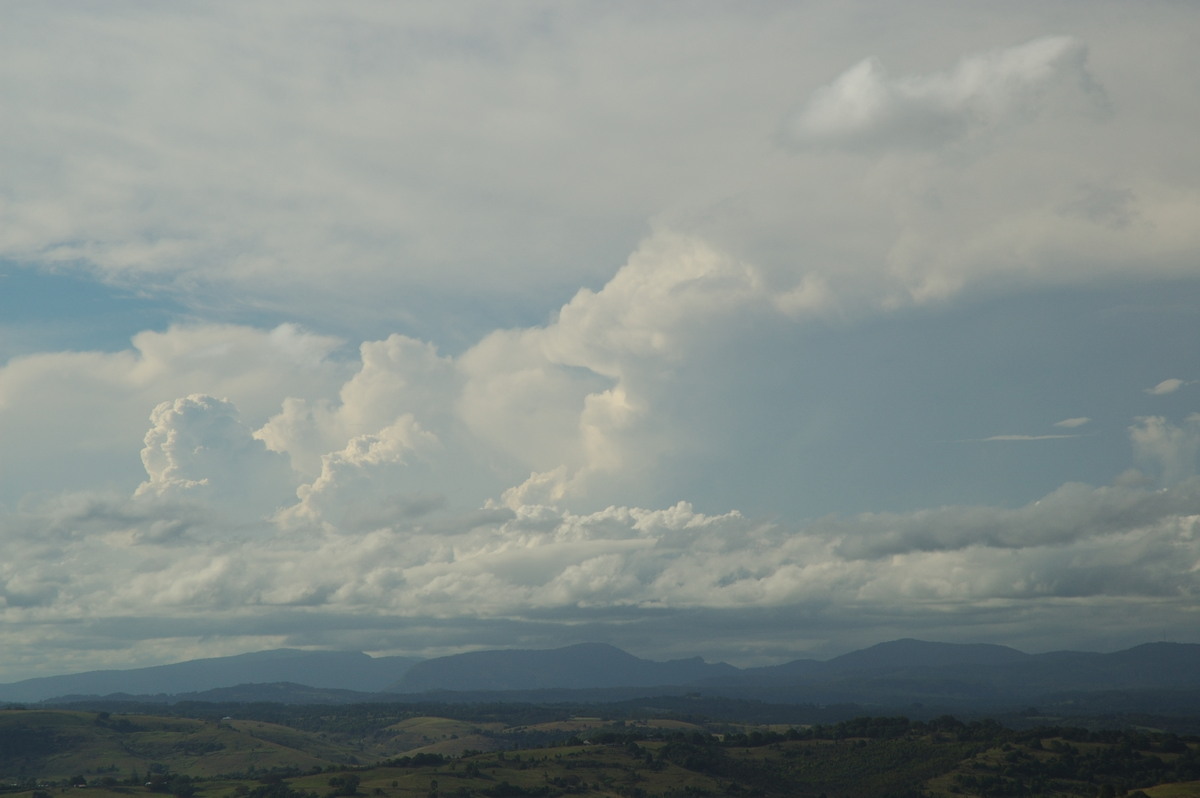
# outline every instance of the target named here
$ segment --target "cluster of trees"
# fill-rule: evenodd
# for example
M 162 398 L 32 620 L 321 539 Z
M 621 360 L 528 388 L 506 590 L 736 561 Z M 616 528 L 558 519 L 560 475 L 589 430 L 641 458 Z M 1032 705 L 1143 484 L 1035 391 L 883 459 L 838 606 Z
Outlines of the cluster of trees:
M 919 795 L 927 780 L 959 769 L 951 787 L 959 793 L 999 797 L 1051 794 L 1122 795 L 1162 783 L 1200 780 L 1200 740 L 1163 732 L 1045 727 L 1016 731 L 991 720 L 964 722 L 949 715 L 926 721 L 912 721 L 903 717 L 861 717 L 834 724 L 774 731 L 733 732 L 719 735 L 631 727 L 592 735 L 590 742 L 621 746 L 645 767 L 659 770 L 667 763 L 754 789 L 769 790 L 771 786 L 803 781 L 810 789 L 837 792 L 851 784 L 871 795 Z M 765 746 L 779 749 L 779 755 L 750 759 L 734 755 L 736 750 Z M 663 743 L 652 748 L 642 745 L 651 739 Z M 783 745 L 806 740 L 814 745 Z M 983 753 L 1001 751 L 999 759 Z
M 1146 735 L 1135 731 L 1122 735 L 1105 734 L 1103 744 L 1087 743 L 1080 747 L 1057 736 L 1044 745 L 1020 749 L 1009 744 L 1000 763 L 975 762 L 970 774 L 959 774 L 955 780 L 956 786 L 965 792 L 995 796 L 1020 796 L 1070 790 L 1072 784 L 1094 785 L 1100 791 L 1123 795 L 1130 791 L 1163 783 L 1200 780 L 1200 752 L 1173 735 Z
M 441 754 L 420 752 L 410 756 L 403 756 L 386 760 L 380 764 L 392 767 L 407 768 L 436 767 L 443 765 L 447 762 L 447 758 Z

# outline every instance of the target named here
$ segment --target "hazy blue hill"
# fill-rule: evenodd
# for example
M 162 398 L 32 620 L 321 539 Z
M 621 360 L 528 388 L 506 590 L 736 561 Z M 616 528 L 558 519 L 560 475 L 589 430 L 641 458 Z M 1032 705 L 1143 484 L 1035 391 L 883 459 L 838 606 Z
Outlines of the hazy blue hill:
M 711 686 L 730 685 L 749 685 L 767 687 L 771 686 L 800 684 L 810 681 L 815 674 L 820 673 L 825 664 L 822 660 L 800 659 L 772 666 L 752 667 L 728 674 L 722 674 L 707 678 L 702 683 Z
M 1004 665 L 1027 660 L 1031 655 L 1005 646 L 990 644 L 958 644 L 931 642 L 912 639 L 901 639 L 880 644 L 845 654 L 823 663 L 821 670 L 826 673 L 846 673 L 881 672 L 916 669 L 938 669 Z
M 194 660 L 174 664 L 135 669 L 94 671 L 77 674 L 34 678 L 0 686 L 0 701 L 34 702 L 65 695 L 152 694 L 175 694 L 201 691 L 249 683 L 293 682 L 311 687 L 345 689 L 375 692 L 394 682 L 418 660 L 401 657 L 374 658 L 360 652 L 314 651 L 279 649 L 225 657 Z
M 902 639 L 879 644 L 825 661 L 802 659 L 775 666 L 745 669 L 736 675 L 709 682 L 715 684 L 775 686 L 816 685 L 855 685 L 854 690 L 864 690 L 872 684 L 862 681 L 868 677 L 885 678 L 895 676 L 911 687 L 924 674 L 928 679 L 946 683 L 951 694 L 978 692 L 968 674 L 977 675 L 980 668 L 995 668 L 1026 660 L 1031 656 L 1010 647 L 988 644 L 957 644 L 930 642 L 912 639 Z M 838 689 L 837 700 L 846 700 L 847 690 Z
M 336 688 L 316 687 L 288 682 L 246 684 L 172 695 L 173 702 L 198 701 L 214 703 L 273 703 L 307 705 L 364 703 L 374 701 L 386 700 L 385 696 L 375 693 Z
M 771 690 L 776 700 L 809 701 L 818 703 L 847 702 L 899 706 L 915 701 L 952 707 L 994 708 L 1022 703 L 1058 702 L 1069 692 L 1073 704 L 1091 703 L 1081 697 L 1106 693 L 1105 705 L 1132 707 L 1142 703 L 1136 694 L 1159 698 L 1170 690 L 1183 691 L 1200 689 L 1200 644 L 1150 643 L 1111 654 L 1067 651 L 1030 655 L 1004 646 L 948 644 L 899 639 L 825 661 L 801 660 L 770 668 L 748 669 L 733 677 L 709 682 L 709 687 L 760 691 L 745 694 L 767 699 Z
M 414 666 L 390 689 L 395 692 L 409 693 L 439 690 L 521 690 L 559 688 L 599 688 L 691 684 L 713 676 L 737 674 L 737 669 L 727 664 L 707 664 L 700 657 L 662 662 L 642 659 L 607 644 L 590 643 L 549 650 L 502 650 L 473 652 L 427 660 Z
M 576 700 L 605 702 L 641 695 L 680 695 L 691 692 L 780 703 L 843 704 L 902 707 L 918 703 L 950 709 L 992 709 L 1044 704 L 1089 706 L 1102 699 L 1103 706 L 1137 706 L 1143 697 L 1157 708 L 1172 690 L 1186 697 L 1200 694 L 1200 644 L 1150 643 L 1110 654 L 1066 651 L 1030 655 L 1001 645 L 940 643 L 908 639 L 886 642 L 825 661 L 802 659 L 771 667 L 739 669 L 724 663 L 710 664 L 698 657 L 661 662 L 643 659 L 607 644 L 582 644 L 549 650 L 495 650 L 474 652 L 419 662 L 404 657 L 373 658 L 358 652 L 278 650 L 140 669 L 103 671 L 35 679 L 0 686 L 0 701 L 35 702 L 63 696 L 128 696 L 133 700 L 305 703 L 342 703 L 360 701 L 410 701 L 437 694 L 440 700 L 455 701 L 467 695 L 502 701 Z
M 1200 645 L 1159 642 L 1140 645 L 1130 649 L 1107 654 L 1084 652 L 1052 652 L 1033 656 L 1028 660 L 987 675 L 998 685 L 1025 694 L 1036 692 L 1162 689 L 1200 689 Z
M 705 682 L 704 689 L 766 700 L 824 704 L 843 703 L 899 707 L 915 703 L 961 709 L 993 710 L 1025 703 L 1090 704 L 1083 696 L 1108 692 L 1104 705 L 1131 707 L 1144 703 L 1136 694 L 1141 693 L 1159 707 L 1163 691 L 1200 690 L 1200 645 L 1153 643 L 1110 654 L 1064 651 L 1032 655 L 1004 646 L 984 644 L 948 644 L 906 639 L 883 643 L 824 661 L 798 660 L 778 666 L 748 669 Z

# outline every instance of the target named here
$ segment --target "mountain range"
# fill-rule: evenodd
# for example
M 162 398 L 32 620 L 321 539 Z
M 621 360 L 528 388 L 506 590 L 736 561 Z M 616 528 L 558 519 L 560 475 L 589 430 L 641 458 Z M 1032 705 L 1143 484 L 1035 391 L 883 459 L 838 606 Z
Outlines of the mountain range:
M 1000 645 L 939 643 L 907 639 L 887 642 L 827 660 L 800 659 L 769 667 L 739 668 L 723 663 L 708 663 L 698 657 L 661 662 L 640 658 L 607 644 L 587 643 L 549 650 L 497 650 L 473 652 L 421 661 L 402 657 L 372 657 L 360 652 L 277 650 L 127 670 L 111 670 L 38 678 L 0 685 L 0 702 L 36 702 L 68 696 L 151 697 L 155 700 L 274 701 L 282 703 L 342 703 L 464 696 L 492 700 L 535 700 L 537 695 L 562 697 L 574 690 L 616 696 L 697 693 L 788 703 L 850 703 L 894 707 L 923 703 L 951 708 L 1015 706 L 1021 702 L 1074 701 L 1101 696 L 1153 694 L 1159 704 L 1200 704 L 1200 644 L 1150 643 L 1114 653 L 1060 652 L 1029 654 Z
M 104 670 L 36 678 L 0 685 L 0 700 L 15 702 L 35 702 L 66 695 L 153 694 L 175 695 L 248 684 L 288 682 L 319 688 L 373 692 L 385 690 L 396 682 L 400 675 L 421 660 L 407 657 L 373 657 L 360 652 L 278 649 L 224 657 L 199 659 L 159 666 L 120 670 Z

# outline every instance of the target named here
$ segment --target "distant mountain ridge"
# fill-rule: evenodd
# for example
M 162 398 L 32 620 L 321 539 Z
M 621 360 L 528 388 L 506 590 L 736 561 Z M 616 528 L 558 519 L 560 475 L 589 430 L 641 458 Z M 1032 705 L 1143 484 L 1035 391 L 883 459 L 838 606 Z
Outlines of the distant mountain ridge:
M 290 682 L 316 688 L 351 689 L 369 692 L 381 691 L 394 682 L 419 659 L 404 657 L 373 657 L 361 652 L 276 649 L 226 657 L 208 658 L 166 665 L 124 670 L 105 670 L 36 678 L 0 685 L 0 700 L 15 702 L 35 702 L 66 695 L 151 694 L 175 695 L 252 683 Z
M 588 643 L 547 650 L 506 649 L 473 652 L 420 661 L 401 657 L 373 658 L 360 652 L 276 650 L 138 669 L 105 671 L 37 678 L 0 686 L 0 701 L 35 702 L 61 697 L 102 696 L 128 700 L 275 701 L 282 703 L 340 703 L 397 700 L 453 700 L 456 694 L 490 700 L 536 701 L 538 695 L 563 697 L 572 692 L 621 695 L 695 692 L 784 703 L 855 703 L 871 706 L 901 707 L 921 703 L 938 706 L 986 708 L 1039 702 L 1055 695 L 1099 695 L 1107 691 L 1157 693 L 1160 701 L 1166 691 L 1200 691 L 1200 644 L 1148 643 L 1110 654 L 1064 651 L 1030 655 L 1001 645 L 940 643 L 905 639 L 883 643 L 826 660 L 801 659 L 775 666 L 740 669 L 725 663 L 708 663 L 698 657 L 661 662 L 640 658 L 608 644 Z
M 659 662 L 639 658 L 611 645 L 596 643 L 585 643 L 552 650 L 499 650 L 472 652 L 427 660 L 413 666 L 388 691 L 405 693 L 438 690 L 524 690 L 554 688 L 583 689 L 617 687 L 643 687 L 692 684 L 707 679 L 729 678 L 738 673 L 738 669 L 725 663 L 709 664 L 699 657 Z
M 779 665 L 744 669 L 726 684 L 749 684 L 772 685 L 801 683 L 811 681 L 826 681 L 832 678 L 909 675 L 931 670 L 995 668 L 1025 662 L 1038 655 L 1030 655 L 1015 649 L 995 644 L 953 644 L 922 641 L 913 639 L 901 639 L 875 645 L 827 660 L 797 660 Z
M 401 693 L 515 691 L 671 686 L 699 689 L 708 694 L 748 697 L 774 702 L 845 703 L 896 706 L 925 703 L 986 708 L 1037 700 L 1054 693 L 1148 690 L 1200 690 L 1200 644 L 1153 643 L 1114 653 L 1064 652 L 1032 654 L 995 644 L 953 644 L 904 639 L 883 643 L 826 660 L 801 659 L 775 666 L 739 669 L 724 663 L 708 664 L 698 658 L 659 663 L 639 659 L 613 647 L 589 644 L 548 651 L 481 651 L 426 660 L 410 669 L 389 691 Z

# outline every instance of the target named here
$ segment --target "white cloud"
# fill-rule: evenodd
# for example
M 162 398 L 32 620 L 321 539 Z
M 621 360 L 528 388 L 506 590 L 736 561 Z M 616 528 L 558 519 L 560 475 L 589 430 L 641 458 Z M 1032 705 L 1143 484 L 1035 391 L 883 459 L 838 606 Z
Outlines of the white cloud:
M 231 518 L 213 514 L 225 497 L 204 494 L 205 474 L 269 455 L 240 423 L 231 404 L 198 395 L 160 406 L 148 439 L 147 483 L 134 500 L 69 494 L 0 517 L 6 532 L 0 547 L 0 616 L 19 629 L 9 649 L 29 658 L 55 640 L 65 618 L 101 637 L 130 619 L 136 655 L 150 657 L 166 642 L 214 630 L 262 645 L 325 640 L 336 630 L 341 645 L 419 653 L 442 653 L 480 644 L 481 622 L 513 625 L 532 644 L 551 644 L 570 634 L 610 640 L 659 656 L 697 651 L 696 633 L 725 641 L 709 657 L 763 646 L 778 613 L 805 618 L 806 629 L 863 641 L 936 628 L 941 639 L 978 639 L 978 624 L 1013 623 L 1032 613 L 1041 619 L 1023 632 L 1031 640 L 1101 607 L 1125 614 L 1125 639 L 1137 639 L 1138 617 L 1179 618 L 1195 599 L 1200 561 L 1200 482 L 1193 476 L 1161 490 L 1124 477 L 1108 488 L 1069 484 L 1022 508 L 951 506 L 909 513 L 868 513 L 802 523 L 756 522 L 737 513 L 703 514 L 684 502 L 660 510 L 618 506 L 582 513 L 520 501 L 531 492 L 510 492 L 508 509 L 448 515 L 436 501 L 412 512 L 379 513 L 366 524 L 345 510 L 380 499 L 380 481 L 401 484 L 410 474 L 406 463 L 438 447 L 409 415 L 377 434 L 357 436 L 341 451 L 326 456 L 321 477 L 300 491 L 302 501 L 269 525 L 243 517 L 241 534 L 229 536 Z M 1159 419 L 1143 419 L 1130 431 L 1137 451 L 1164 457 L 1194 444 L 1199 437 Z M 673 620 L 687 616 L 687 640 L 667 631 Z
M 812 524 L 811 532 L 836 542 L 836 550 L 848 557 L 880 558 L 917 552 L 956 551 L 980 547 L 998 549 L 1035 549 L 1077 545 L 1091 539 L 1134 532 L 1170 519 L 1195 515 L 1199 484 L 1194 481 L 1179 483 L 1177 489 L 1166 494 L 1139 487 L 1117 485 L 1099 488 L 1070 483 L 1037 501 L 1017 509 L 955 506 L 908 513 L 881 513 L 826 519 Z
M 230 401 L 199 394 L 192 395 L 158 405 L 151 414 L 151 428 L 146 434 L 141 456 L 148 478 L 136 489 L 135 497 L 152 496 L 162 499 L 193 500 L 228 509 L 230 504 L 251 505 L 250 514 L 267 515 L 282 505 L 292 496 L 295 479 L 282 455 L 268 451 L 261 441 L 254 439 L 251 429 L 242 422 L 236 407 Z
M 1127 465 L 1101 433 L 1068 445 L 923 448 L 913 401 L 944 403 L 947 426 L 973 414 L 988 386 L 935 388 L 974 312 L 950 305 L 1100 285 L 1196 277 L 1200 208 L 1193 8 L 1151 3 L 1113 27 L 1110 13 L 1060 14 L 1029 2 L 978 11 L 874 4 L 662 7 L 624 2 L 598 9 L 550 3 L 338 6 L 300 0 L 264 13 L 243 5 L 137 7 L 117 16 L 76 5 L 22 4 L 0 30 L 0 105 L 11 111 L 0 161 L 0 255 L 29 268 L 73 270 L 180 302 L 196 319 L 287 318 L 354 333 L 357 353 L 297 325 L 188 323 L 138 334 L 124 352 L 38 352 L 0 364 L 1 478 L 0 593 L 22 657 L 69 645 L 68 618 L 97 646 L 143 636 L 130 657 L 159 658 L 204 635 L 234 635 L 252 649 L 287 641 L 416 649 L 577 633 L 642 635 L 649 645 L 672 646 L 671 629 L 718 629 L 750 647 L 859 629 L 941 629 L 1004 617 L 1009 632 L 1031 617 L 1050 643 L 1086 615 L 1139 631 L 1147 614 L 1179 615 L 1195 595 L 1195 422 L 1143 418 L 1131 430 L 1137 457 L 1165 492 L 1128 473 L 1106 489 L 1071 484 L 1017 509 L 957 504 L 920 512 L 881 512 L 932 464 L 986 486 L 986 464 L 1010 457 L 1018 505 L 1085 466 L 1032 463 L 1089 445 L 1102 461 L 1086 478 L 1099 484 Z M 1030 378 L 1029 405 L 988 416 L 1019 431 L 1049 411 L 1037 403 L 1053 393 L 1109 419 L 1143 411 L 1093 403 L 1048 375 L 1057 340 L 1008 370 Z M 800 509 L 825 490 L 856 506 L 839 518 L 761 523 L 724 511 L 745 496 L 776 494 Z M 1079 416 L 1055 423 L 1058 434 L 994 435 L 987 442 L 1083 438 Z M 903 381 L 877 380 L 902 345 L 921 350 Z M 853 494 L 859 472 L 868 484 L 895 483 L 891 499 Z M 787 148 L 770 136 L 799 98 Z M 45 326 L 72 312 L 47 299 Z M 1147 392 L 1163 396 L 1188 383 L 1172 378 Z M 921 322 L 952 340 L 921 339 Z
M 478 622 L 515 623 L 542 645 L 572 633 L 610 637 L 639 617 L 629 634 L 687 617 L 692 651 L 714 656 L 754 642 L 778 611 L 803 619 L 810 630 L 841 628 L 845 634 L 899 634 L 936 622 L 941 637 L 961 637 L 1003 610 L 1010 620 L 1029 612 L 1043 614 L 1042 629 L 1117 600 L 1134 601 L 1145 617 L 1172 617 L 1194 602 L 1200 549 L 1200 484 L 1193 479 L 1165 491 L 1144 488 L 1067 486 L 1024 508 L 951 507 L 909 514 L 868 514 L 795 525 L 756 523 L 736 513 L 706 516 L 685 503 L 657 510 L 617 506 L 581 515 L 534 504 L 478 517 L 392 518 L 369 532 L 327 526 L 315 534 L 264 527 L 237 539 L 192 533 L 168 539 L 138 533 L 169 512 L 170 504 L 110 503 L 69 498 L 6 517 L 0 573 L 0 616 L 18 630 L 7 650 L 27 657 L 59 633 L 63 618 L 97 634 L 127 618 L 137 624 L 121 633 L 150 650 L 165 640 L 220 627 L 224 634 L 319 634 L 337 626 L 358 646 L 412 651 L 478 645 Z M 645 653 L 667 653 L 683 642 L 666 631 Z M 52 513 L 62 534 L 51 543 L 35 532 Z M 714 646 L 696 642 L 711 624 Z M 731 617 L 742 627 L 717 633 Z
M 1079 437 L 1078 435 L 1068 434 L 1046 434 L 1040 435 L 1018 434 L 999 434 L 976 440 L 980 442 L 1028 441 L 1033 441 L 1063 439 Z
M 405 414 L 395 422 L 374 433 L 352 437 L 343 450 L 323 455 L 321 473 L 311 484 L 301 485 L 296 492 L 300 502 L 278 514 L 278 520 L 287 525 L 309 522 L 335 522 L 342 529 L 354 528 L 364 515 L 370 520 L 370 511 L 404 484 L 407 468 L 412 465 L 412 460 L 438 448 L 438 438 L 420 426 L 410 414 Z
M 429 430 L 445 430 L 453 411 L 454 398 L 462 388 L 451 359 L 441 357 L 434 346 L 405 336 L 393 334 L 384 340 L 364 342 L 359 348 L 357 371 L 337 389 L 337 400 L 301 394 L 288 396 L 281 410 L 272 416 L 255 434 L 273 450 L 288 453 L 295 470 L 309 477 L 316 477 L 324 467 L 323 458 L 327 453 L 344 448 L 348 441 L 359 436 L 377 434 L 406 416 L 416 418 Z
M 1188 383 L 1183 380 L 1176 378 L 1170 378 L 1160 382 L 1151 388 L 1145 389 L 1145 393 L 1153 395 L 1166 395 L 1174 393 Z
M 1168 87 L 1194 71 L 1190 49 L 1164 43 L 1191 15 L 1157 8 L 1116 33 L 1088 16 L 1070 19 L 1078 34 L 1045 36 L 1050 21 L 1020 4 L 992 17 L 988 33 L 969 15 L 939 15 L 946 28 L 932 45 L 921 13 L 889 13 L 886 27 L 846 25 L 878 9 L 821 10 L 781 5 L 754 11 L 714 5 L 685 13 L 618 3 L 599 12 L 535 2 L 430 12 L 395 5 L 345 13 L 298 1 L 262 14 L 233 5 L 207 9 L 154 5 L 117 18 L 84 8 L 47 5 L 14 15 L 1 38 L 10 72 L 0 103 L 19 110 L 0 161 L 0 196 L 7 197 L 0 255 L 34 266 L 79 269 L 149 292 L 164 291 L 204 313 L 262 309 L 380 337 L 393 331 L 469 326 L 468 342 L 487 330 L 477 309 L 501 299 L 521 306 L 510 318 L 534 318 L 579 285 L 597 285 L 652 222 L 684 230 L 765 268 L 782 308 L 876 307 L 883 298 L 945 297 L 1002 261 L 1005 273 L 1040 282 L 1084 273 L 1082 266 L 1039 262 L 1047 250 L 1117 270 L 1178 271 L 1195 241 L 1195 166 L 1186 148 L 1196 111 Z M 970 132 L 996 134 L 967 153 L 923 150 L 917 162 L 844 160 L 803 152 L 787 157 L 766 142 L 798 92 L 809 99 L 793 125 L 801 141 L 859 146 L 938 146 Z M 847 53 L 877 53 L 822 89 L 802 81 L 843 68 Z M 1114 116 L 1102 125 L 1081 111 L 1093 110 L 1103 82 Z M 1138 147 L 1149 117 L 1167 144 Z M 714 49 L 743 54 L 733 65 L 707 58 Z M 882 59 L 907 65 L 897 76 L 883 72 Z M 925 230 L 930 206 L 940 209 L 935 230 Z M 900 47 L 920 34 L 920 51 Z
M 707 365 L 707 347 L 713 336 L 736 335 L 750 313 L 777 318 L 771 295 L 753 268 L 693 238 L 663 231 L 646 240 L 609 282 L 599 291 L 580 290 L 545 327 L 495 332 L 458 359 L 465 383 L 458 410 L 471 430 L 535 473 L 525 489 L 547 498 L 587 492 L 586 482 L 624 473 L 623 483 L 684 442 L 686 425 L 659 407 L 663 392 L 672 391 L 671 376 Z
M 285 324 L 268 331 L 233 325 L 179 325 L 160 332 L 141 332 L 133 338 L 130 349 L 116 352 L 60 352 L 22 356 L 0 366 L 0 435 L 8 446 L 25 454 L 19 461 L 8 457 L 0 465 L 0 501 L 15 500 L 28 491 L 85 489 L 109 485 L 132 491 L 144 476 L 138 453 L 150 413 L 161 403 L 196 394 L 225 397 L 237 407 L 243 423 L 252 428 L 262 424 L 288 396 L 320 397 L 334 395 L 348 373 L 332 356 L 341 342 Z
M 1197 458 L 1200 453 L 1200 414 L 1190 414 L 1182 425 L 1174 425 L 1162 416 L 1150 416 L 1138 418 L 1130 430 L 1135 455 L 1139 461 L 1147 463 L 1160 477 L 1165 484 L 1172 485 L 1194 476 L 1197 468 Z
M 1038 39 L 1015 47 L 966 57 L 948 72 L 892 78 L 876 59 L 866 59 L 814 93 L 787 126 L 792 141 L 802 146 L 823 145 L 868 149 L 894 147 L 935 148 L 978 129 L 1002 124 L 1010 118 L 1028 116 L 1075 93 L 1090 95 L 1090 103 L 1102 102 L 1102 97 L 1086 67 L 1086 48 L 1075 37 L 1059 36 Z M 1069 93 L 1049 91 L 1062 85 Z

